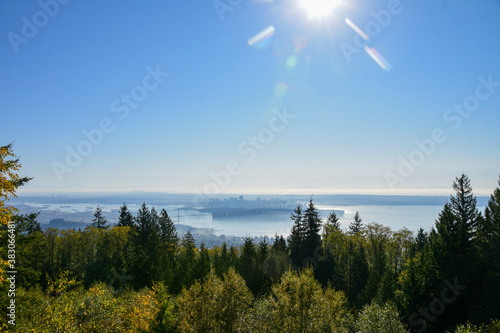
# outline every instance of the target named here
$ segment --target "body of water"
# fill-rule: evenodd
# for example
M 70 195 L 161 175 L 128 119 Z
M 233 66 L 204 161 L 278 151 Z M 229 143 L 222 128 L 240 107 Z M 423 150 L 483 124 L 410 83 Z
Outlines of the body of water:
M 292 226 L 292 222 L 289 215 L 241 217 L 236 217 L 217 219 L 213 219 L 211 213 L 205 213 L 194 210 L 176 210 L 183 207 L 178 205 L 168 205 L 164 206 L 156 205 L 155 208 L 159 213 L 164 207 L 174 222 L 201 228 L 213 228 L 217 235 L 253 236 L 266 235 L 271 237 L 276 234 L 288 235 Z M 430 206 L 421 205 L 417 206 L 389 206 L 371 205 L 349 206 L 325 206 L 317 205 L 324 222 L 332 210 L 342 210 L 346 213 L 340 219 L 342 228 L 347 228 L 358 210 L 364 223 L 376 222 L 389 227 L 394 230 L 406 228 L 414 232 L 421 227 L 428 231 L 433 226 L 443 207 L 434 205 Z M 63 212 L 92 212 L 98 205 L 84 203 L 63 205 L 55 204 L 47 205 L 32 203 L 24 203 L 35 208 L 45 210 L 59 210 Z M 119 209 L 121 204 L 100 205 L 103 210 L 105 217 L 109 216 L 111 220 L 117 219 Z M 134 216 L 141 206 L 131 204 L 127 206 Z M 480 207 L 480 211 L 484 211 L 484 207 Z

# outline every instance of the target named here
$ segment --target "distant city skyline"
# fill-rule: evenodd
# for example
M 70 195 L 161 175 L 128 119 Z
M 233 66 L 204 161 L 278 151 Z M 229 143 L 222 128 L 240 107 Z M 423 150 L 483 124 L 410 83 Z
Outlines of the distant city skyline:
M 470 178 L 476 195 L 489 195 L 498 184 L 500 173 L 500 61 L 500 1 L 490 0 L 475 2 L 388 0 L 338 0 L 328 7 L 304 8 L 304 1 L 228 2 L 224 0 L 196 3 L 153 1 L 147 4 L 116 0 L 103 3 L 53 0 L 26 3 L 10 1 L 0 2 L 1 42 L 0 87 L 2 91 L 0 146 L 12 142 L 23 166 L 20 174 L 35 178 L 18 193 L 126 192 L 131 191 L 212 194 L 334 194 L 451 195 L 453 179 L 465 172 Z

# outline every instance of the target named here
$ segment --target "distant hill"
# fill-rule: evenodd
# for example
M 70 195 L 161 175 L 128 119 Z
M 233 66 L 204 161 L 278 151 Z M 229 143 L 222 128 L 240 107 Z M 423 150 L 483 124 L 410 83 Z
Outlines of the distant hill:
M 50 228 L 52 228 L 64 230 L 73 229 L 77 230 L 80 229 L 82 230 L 86 228 L 89 224 L 88 223 L 80 222 L 67 221 L 64 219 L 53 219 L 47 224 L 43 224 L 41 225 L 43 229 Z

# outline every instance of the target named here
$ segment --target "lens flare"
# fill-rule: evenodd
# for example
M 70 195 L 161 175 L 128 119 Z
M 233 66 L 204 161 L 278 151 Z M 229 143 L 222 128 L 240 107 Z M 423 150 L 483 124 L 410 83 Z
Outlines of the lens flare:
M 373 48 L 365 47 L 365 50 L 370 57 L 383 69 L 386 71 L 390 71 L 392 68 L 391 64 L 378 53 L 375 48 Z
M 329 15 L 337 4 L 339 0 L 301 0 L 301 6 L 308 12 L 309 18 L 319 17 L 323 17 Z
M 261 43 L 274 35 L 275 30 L 273 26 L 269 26 L 252 37 L 247 40 L 249 46 L 253 46 L 258 44 Z
M 367 36 L 365 32 L 356 25 L 348 18 L 345 19 L 346 24 L 350 26 L 354 31 L 364 39 L 367 40 L 369 40 L 369 36 Z

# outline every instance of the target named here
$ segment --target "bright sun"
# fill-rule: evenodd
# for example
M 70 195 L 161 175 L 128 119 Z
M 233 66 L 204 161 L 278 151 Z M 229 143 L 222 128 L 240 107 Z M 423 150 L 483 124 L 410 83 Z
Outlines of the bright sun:
M 330 14 L 338 1 L 339 0 L 301 0 L 301 6 L 306 9 L 310 18 L 317 17 L 322 17 Z

